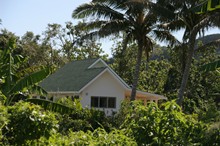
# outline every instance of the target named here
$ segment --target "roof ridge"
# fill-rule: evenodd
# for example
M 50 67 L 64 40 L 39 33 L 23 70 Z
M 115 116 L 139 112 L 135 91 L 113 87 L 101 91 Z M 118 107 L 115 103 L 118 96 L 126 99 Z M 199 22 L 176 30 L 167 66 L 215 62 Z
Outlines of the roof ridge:
M 90 68 L 86 68 L 86 70 L 91 70 L 100 69 L 109 68 L 106 66 L 102 66 L 104 67 L 100 67 Z
M 100 58 L 85 58 L 87 59 L 74 60 L 70 62 L 73 62 L 86 61 L 91 60 L 98 60 Z

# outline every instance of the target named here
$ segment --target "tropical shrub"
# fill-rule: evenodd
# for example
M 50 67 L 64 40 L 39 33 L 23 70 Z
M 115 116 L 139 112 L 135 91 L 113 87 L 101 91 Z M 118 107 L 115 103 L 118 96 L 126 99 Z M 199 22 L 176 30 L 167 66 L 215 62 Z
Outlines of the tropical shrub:
M 220 111 L 217 107 L 215 102 L 213 100 L 210 100 L 206 101 L 200 102 L 200 108 L 198 108 L 197 107 L 196 112 L 198 115 L 198 119 L 204 122 L 204 123 L 208 123 L 211 124 L 217 122 L 219 122 L 220 120 Z
M 44 138 L 46 137 L 41 137 L 39 140 L 29 141 L 26 142 L 26 145 L 72 145 L 76 146 L 87 145 L 107 145 L 111 146 L 117 145 L 136 146 L 137 144 L 133 139 L 126 136 L 125 137 L 124 131 L 120 130 L 114 130 L 109 133 L 108 133 L 103 129 L 99 128 L 92 132 L 91 131 L 87 131 L 86 133 L 82 131 L 74 132 L 70 132 L 68 136 L 64 136 L 60 134 L 56 134 L 52 135 L 49 139 Z
M 6 137 L 8 141 L 9 144 L 17 145 L 21 145 L 22 144 L 27 140 L 33 140 L 38 139 L 43 136 L 48 139 L 52 133 L 56 131 L 57 127 L 57 121 L 54 114 L 48 111 L 43 110 L 40 106 L 36 105 L 26 102 L 17 102 L 16 104 L 10 107 L 9 105 L 8 110 L 9 118 L 8 116 L 9 121 L 6 128 L 3 129 L 3 133 Z
M 3 105 L 5 102 L 6 98 L 2 92 L 1 90 L 0 93 L 0 101 Z M 1 83 L 1 78 L 0 81 Z
M 85 131 L 90 130 L 92 131 L 98 128 L 103 128 L 107 131 L 110 131 L 111 125 L 108 117 L 106 117 L 104 112 L 102 111 L 97 110 L 93 109 L 82 109 L 81 111 L 77 110 L 72 112 L 74 113 L 70 114 L 65 114 L 61 116 L 57 117 L 59 118 L 59 126 L 60 124 L 59 130 L 62 134 L 66 134 L 70 131 L 82 131 L 87 132 Z
M 218 146 L 220 145 L 220 122 L 216 122 L 209 126 L 209 128 L 206 132 L 205 135 L 206 135 L 202 142 L 203 142 L 203 145 L 207 145 Z
M 6 116 L 8 116 L 6 107 L 3 105 L 2 104 L 0 101 L 0 145 L 2 145 L 3 138 L 4 138 L 2 134 L 2 130 L 6 125 L 8 121 L 8 117 Z
M 63 104 L 73 109 L 71 114 L 65 114 L 58 116 L 59 122 L 59 132 L 61 132 L 63 134 L 68 134 L 69 131 L 74 131 L 74 132 L 78 131 L 82 131 L 87 132 L 85 131 L 90 130 L 92 131 L 98 128 L 103 128 L 108 131 L 109 131 L 111 126 L 108 119 L 103 111 L 96 110 L 94 109 L 82 108 L 82 107 L 79 100 L 75 98 L 73 102 L 72 99 L 68 98 L 62 98 L 62 99 L 58 101 L 58 103 Z
M 140 145 L 190 145 L 199 143 L 204 136 L 204 132 L 206 128 L 203 124 L 197 121 L 193 115 L 187 115 L 182 113 L 181 109 L 174 101 L 165 103 L 159 108 L 156 103 L 151 103 L 145 106 L 140 102 L 136 101 L 129 104 L 125 110 L 129 110 L 129 111 L 121 128 L 126 129 L 128 135 L 135 137 L 136 142 Z

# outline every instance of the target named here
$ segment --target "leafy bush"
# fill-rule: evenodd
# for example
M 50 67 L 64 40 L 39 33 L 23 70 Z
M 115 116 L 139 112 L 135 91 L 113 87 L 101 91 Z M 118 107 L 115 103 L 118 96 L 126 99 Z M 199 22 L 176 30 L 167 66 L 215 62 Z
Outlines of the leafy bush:
M 55 134 L 53 135 L 48 139 L 44 138 L 46 137 L 41 137 L 39 140 L 29 141 L 25 144 L 28 145 L 72 145 L 76 146 L 87 145 L 107 145 L 111 146 L 118 145 L 122 145 L 131 146 L 129 145 L 135 146 L 137 145 L 134 139 L 125 136 L 124 131 L 120 130 L 113 130 L 112 132 L 108 133 L 103 129 L 99 128 L 92 132 L 90 131 L 86 132 L 81 131 L 77 132 L 70 132 L 68 136 L 64 136 L 59 134 Z
M 0 91 L 0 101 L 3 105 L 6 99 L 5 95 L 1 92 L 3 91 Z M 0 85 L 1 83 L 1 77 L 0 79 Z
M 135 101 L 131 103 L 133 106 L 129 105 L 124 109 L 129 111 L 121 128 L 126 129 L 128 135 L 135 137 L 136 142 L 140 145 L 160 145 L 164 144 L 169 145 L 190 145 L 194 144 L 199 143 L 201 139 L 205 136 L 203 135 L 206 127 L 202 124 L 197 121 L 193 116 L 186 115 L 182 112 L 180 108 L 174 101 L 165 103 L 159 108 L 155 103 L 151 103 L 146 106 L 144 106 L 141 102 Z
M 93 109 L 83 109 L 79 110 L 73 111 L 73 113 L 69 115 L 68 114 L 64 115 L 58 117 L 59 121 L 59 126 L 60 124 L 59 130 L 62 134 L 66 134 L 70 131 L 82 131 L 87 132 L 85 131 L 90 130 L 92 131 L 98 128 L 103 128 L 108 131 L 110 131 L 111 124 L 110 123 L 108 117 L 106 117 L 104 112 L 102 111 L 97 110 Z
M 64 104 L 67 106 L 71 107 L 73 110 L 71 114 L 66 114 L 59 116 L 58 116 L 60 128 L 59 126 L 59 132 L 61 132 L 63 134 L 68 134 L 69 131 L 82 131 L 86 132 L 88 130 L 92 131 L 98 128 L 103 128 L 108 131 L 109 131 L 111 126 L 109 123 L 108 119 L 103 111 L 101 111 L 93 109 L 89 109 L 85 108 L 83 109 L 80 103 L 80 101 L 75 99 L 73 102 L 70 98 L 63 98 L 57 102 L 63 104 Z
M 6 107 L 2 105 L 1 101 L 0 103 L 0 145 L 2 145 L 3 138 L 2 131 L 2 130 L 6 125 L 8 121 L 8 117 L 6 116 L 8 116 Z
M 7 128 L 3 128 L 3 132 L 7 139 L 9 144 L 17 145 L 21 145 L 22 144 L 27 140 L 33 140 L 38 139 L 43 136 L 48 139 L 52 133 L 53 132 L 57 129 L 57 121 L 54 114 L 48 111 L 44 111 L 40 106 L 36 105 L 26 102 L 19 102 L 14 105 L 10 107 L 8 107 L 9 119 L 9 123 L 7 124 Z
M 211 125 L 210 125 L 209 129 L 206 131 L 205 135 L 206 135 L 204 139 L 203 140 L 203 145 L 219 146 L 220 144 L 220 122 L 217 122 L 215 123 Z
M 198 108 L 195 110 L 198 115 L 199 120 L 200 120 L 206 123 L 212 123 L 220 121 L 220 112 L 217 107 L 215 102 L 213 100 L 209 100 L 207 101 L 203 100 L 203 102 L 200 102 L 200 107 L 202 108 Z

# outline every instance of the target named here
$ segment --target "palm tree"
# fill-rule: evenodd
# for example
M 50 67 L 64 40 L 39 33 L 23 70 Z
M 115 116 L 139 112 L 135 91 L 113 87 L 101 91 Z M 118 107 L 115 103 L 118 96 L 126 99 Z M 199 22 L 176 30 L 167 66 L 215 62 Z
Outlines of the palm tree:
M 216 15 L 209 15 L 204 13 L 202 14 L 197 14 L 193 11 L 194 7 L 198 5 L 200 1 L 200 0 L 191 1 L 187 0 L 176 1 L 170 0 L 158 0 L 161 1 L 159 2 L 164 4 L 162 9 L 166 9 L 170 12 L 172 11 L 174 16 L 172 20 L 168 20 L 171 21 L 165 25 L 166 28 L 172 31 L 175 30 L 184 29 L 183 42 L 183 44 L 186 44 L 186 61 L 184 66 L 182 78 L 181 85 L 179 90 L 177 104 L 181 105 L 183 101 L 184 90 L 185 91 L 190 71 L 191 64 L 192 60 L 195 50 L 195 42 L 198 35 L 199 34 L 201 34 L 207 29 L 214 25 L 213 23 L 212 23 Z
M 137 50 L 137 55 L 132 88 L 131 100 L 135 100 L 137 84 L 138 84 L 140 66 L 142 59 L 142 57 L 144 51 L 148 58 L 153 47 L 154 42 L 151 36 L 154 36 L 160 40 L 165 40 L 174 39 L 174 37 L 170 35 L 167 31 L 162 30 L 157 27 L 157 18 L 156 13 L 153 12 L 152 9 L 155 4 L 152 1 L 154 0 L 93 0 L 92 2 L 84 4 L 76 8 L 72 14 L 73 18 L 79 18 L 77 19 L 88 18 L 94 20 L 86 23 L 85 24 L 86 28 L 88 29 L 89 33 L 82 38 L 101 38 L 106 37 L 112 35 L 116 36 L 121 34 L 125 35 L 124 40 L 124 50 L 126 50 L 127 43 L 130 41 L 135 41 L 138 47 Z M 171 42 L 174 43 L 175 41 Z

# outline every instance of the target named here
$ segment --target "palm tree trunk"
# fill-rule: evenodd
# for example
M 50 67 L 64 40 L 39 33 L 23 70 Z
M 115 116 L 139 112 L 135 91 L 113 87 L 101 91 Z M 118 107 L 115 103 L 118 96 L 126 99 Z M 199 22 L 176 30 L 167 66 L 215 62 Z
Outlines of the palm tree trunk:
M 188 53 L 186 62 L 183 75 L 180 88 L 179 90 L 177 104 L 181 106 L 183 101 L 184 92 L 186 88 L 187 82 L 189 77 L 191 65 L 192 60 L 194 52 L 194 48 L 196 36 L 196 34 L 192 34 L 189 40 L 190 40 L 188 48 Z
M 191 31 L 189 39 L 189 49 L 193 49 L 191 50 L 192 51 L 188 50 L 189 52 L 188 53 L 188 57 L 186 62 L 186 66 L 185 67 L 183 76 L 180 89 L 179 90 L 177 104 L 182 105 L 184 92 L 186 87 L 190 71 L 191 64 L 194 52 L 195 47 L 194 49 L 195 44 L 196 36 L 199 30 L 205 26 L 207 26 L 209 24 L 210 20 L 215 20 L 216 17 L 218 17 L 218 13 L 214 13 L 216 14 L 206 16 L 206 17 L 197 24 L 195 25 Z
M 132 90 L 130 99 L 131 101 L 135 100 L 136 95 L 136 91 L 138 83 L 140 71 L 141 61 L 142 59 L 143 45 L 142 41 L 139 41 L 138 44 L 138 49 L 137 60 L 135 68 L 134 77 L 132 86 Z

